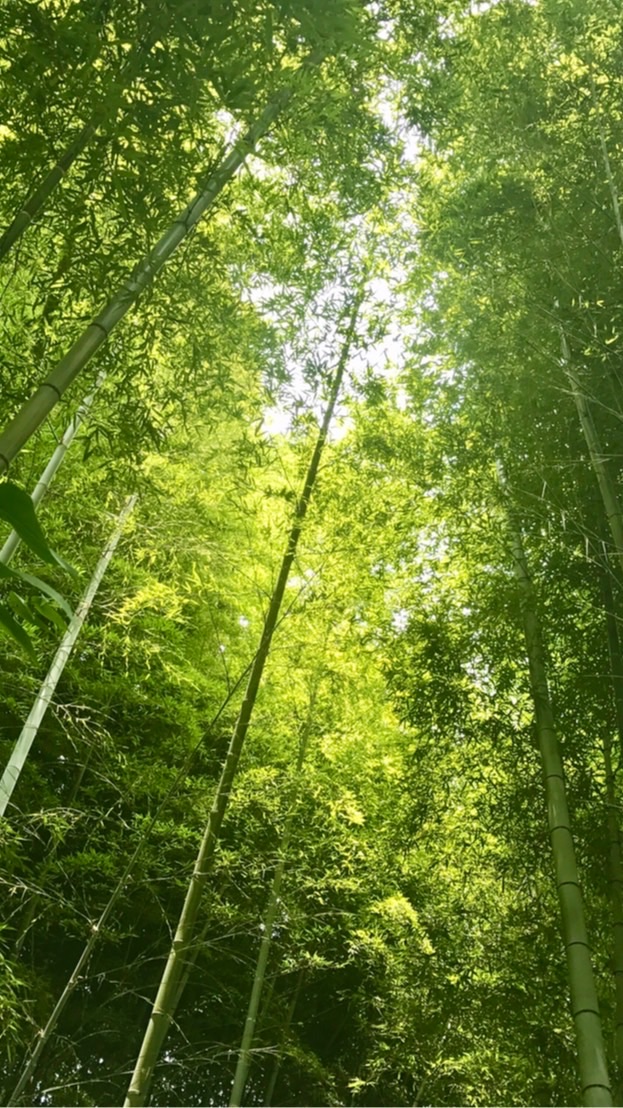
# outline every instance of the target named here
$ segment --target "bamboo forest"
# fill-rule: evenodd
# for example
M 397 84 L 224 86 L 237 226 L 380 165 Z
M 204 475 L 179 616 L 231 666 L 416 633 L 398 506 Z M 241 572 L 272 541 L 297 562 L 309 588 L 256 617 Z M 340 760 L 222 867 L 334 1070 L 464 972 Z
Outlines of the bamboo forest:
M 623 1100 L 623 0 L 3 0 L 0 4 L 0 826 L 0 1102 L 7 1106 L 610 1106 Z

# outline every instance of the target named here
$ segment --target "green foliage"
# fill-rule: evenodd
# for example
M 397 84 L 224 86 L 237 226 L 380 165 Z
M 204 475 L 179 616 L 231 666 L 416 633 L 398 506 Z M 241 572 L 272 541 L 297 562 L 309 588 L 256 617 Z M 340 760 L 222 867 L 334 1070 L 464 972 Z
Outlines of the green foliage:
M 615 489 L 621 495 L 621 250 L 615 205 L 621 177 L 621 4 L 589 6 L 565 0 L 487 4 L 387 2 L 121 3 L 116 0 L 9 0 L 0 10 L 0 91 L 8 109 L 0 133 L 0 217 L 4 227 L 94 116 L 98 128 L 3 263 L 0 377 L 7 413 L 14 412 L 206 178 L 233 134 L 248 125 L 312 49 L 325 55 L 244 169 L 97 357 L 108 377 L 36 520 L 27 494 L 88 386 L 76 387 L 15 462 L 15 481 L 0 484 L 0 517 L 25 539 L 17 569 L 1 568 L 0 751 L 6 762 L 77 596 L 73 577 L 61 596 L 51 570 L 95 564 L 119 500 L 135 487 L 140 504 L 99 593 L 15 792 L 16 809 L 0 825 L 2 1036 L 7 1097 L 134 850 L 141 847 L 21 1104 L 121 1104 L 180 908 L 255 650 L 334 361 L 336 320 L 361 265 L 370 267 L 359 344 L 301 543 L 204 904 L 196 962 L 154 1084 L 152 1104 L 228 1103 L 270 883 L 289 822 L 292 829 L 247 1089 L 248 1104 L 361 1104 L 578 1104 L 575 1048 L 521 618 L 494 464 L 501 457 L 532 570 L 566 778 L 611 1069 L 617 1079 L 608 813 L 620 814 L 620 749 L 600 579 L 606 522 L 559 347 L 563 329 Z M 611 541 L 606 537 L 618 626 L 621 588 Z M 615 751 L 613 792 L 607 793 L 604 741 Z M 309 741 L 302 774 L 294 771 L 304 731 Z M 11 638 L 36 655 L 37 665 L 15 651 Z

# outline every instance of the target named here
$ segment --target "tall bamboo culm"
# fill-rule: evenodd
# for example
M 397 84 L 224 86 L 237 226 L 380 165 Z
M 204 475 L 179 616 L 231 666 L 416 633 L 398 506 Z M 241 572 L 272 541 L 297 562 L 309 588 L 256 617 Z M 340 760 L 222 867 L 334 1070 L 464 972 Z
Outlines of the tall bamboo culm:
M 572 1014 L 575 1027 L 583 1101 L 587 1108 L 610 1108 L 612 1097 L 600 1016 L 570 821 L 562 762 L 548 687 L 546 664 L 535 595 L 526 560 L 520 527 L 511 508 L 507 506 L 508 529 L 515 574 L 521 599 L 523 624 L 538 738 L 544 777 L 549 826 L 570 988 Z M 503 490 L 505 486 L 503 468 L 498 464 L 498 477 Z
M 187 961 L 193 958 L 193 944 L 195 924 L 211 863 L 229 801 L 231 791 L 280 611 L 286 586 L 317 477 L 318 469 L 349 355 L 362 295 L 355 297 L 339 361 L 334 374 L 329 400 L 295 512 L 285 551 L 264 624 L 259 646 L 249 678 L 242 705 L 232 736 L 171 948 L 128 1090 L 124 1108 L 136 1108 L 147 1102 L 154 1069 L 181 996 Z
M 151 283 L 157 274 L 237 172 L 290 100 L 296 87 L 310 70 L 321 61 L 323 54 L 315 51 L 298 69 L 290 84 L 277 92 L 245 134 L 233 146 L 215 170 L 209 174 L 196 195 L 135 269 L 133 273 L 98 314 L 0 435 L 0 474 L 7 470 L 11 462 L 102 345 L 139 296 Z

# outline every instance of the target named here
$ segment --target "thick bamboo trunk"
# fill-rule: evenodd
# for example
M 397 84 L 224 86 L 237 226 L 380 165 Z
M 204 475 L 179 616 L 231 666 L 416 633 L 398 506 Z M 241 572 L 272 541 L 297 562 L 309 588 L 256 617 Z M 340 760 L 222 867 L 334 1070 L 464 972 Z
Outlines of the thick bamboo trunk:
M 98 390 L 105 378 L 105 373 L 98 376 L 95 387 L 91 393 L 87 395 L 66 429 L 60 441 L 31 493 L 31 498 L 36 508 L 49 488 L 81 424 L 87 417 Z M 22 541 L 14 529 L 8 537 L 0 551 L 0 562 L 7 566 Z
M 14 747 L 0 781 L 0 815 L 4 815 L 30 750 L 57 686 L 108 566 L 112 558 L 122 534 L 124 525 L 136 502 L 136 495 L 129 497 L 119 516 L 115 529 L 101 557 L 91 580 L 61 642 L 20 735 Z
M 279 907 L 280 896 L 294 822 L 296 807 L 301 780 L 301 772 L 308 747 L 319 682 L 319 677 L 312 688 L 307 718 L 301 735 L 295 771 L 295 783 L 294 794 L 279 847 L 279 860 L 275 870 L 269 894 L 252 988 L 235 1073 L 230 1100 L 230 1108 L 240 1108 L 251 1062 L 251 1054 L 272 940 L 272 934 Z
M 584 1104 L 588 1106 L 612 1106 L 612 1099 L 599 1010 L 570 821 L 562 763 L 549 692 L 544 651 L 534 592 L 526 561 L 520 529 L 509 510 L 509 531 L 515 574 L 522 601 L 523 624 L 528 658 L 531 688 L 546 791 L 549 830 L 553 854 L 571 996 L 571 1005 L 578 1048 L 580 1077 Z M 500 468 L 500 479 L 503 484 L 503 475 Z
M 285 107 L 303 76 L 321 60 L 320 53 L 314 53 L 302 64 L 289 85 L 273 96 L 263 111 L 241 139 L 236 142 L 217 168 L 207 178 L 196 195 L 146 256 L 140 262 L 130 277 L 92 321 L 78 339 L 0 435 L 0 474 L 6 471 L 14 457 L 29 439 L 103 343 L 107 341 L 113 329 L 123 318 L 142 292 L 148 287 L 165 263 L 191 231 L 255 148 Z
M 591 461 L 598 483 L 608 524 L 613 539 L 616 555 L 623 570 L 623 515 L 614 483 L 611 477 L 592 416 L 589 404 L 578 376 L 571 364 L 566 336 L 561 330 L 561 345 L 565 371 L 568 378 Z
M 155 1067 L 182 992 L 185 967 L 192 950 L 195 924 L 207 878 L 223 820 L 266 663 L 289 575 L 316 480 L 319 465 L 349 354 L 361 297 L 357 297 L 351 315 L 337 368 L 334 375 L 329 401 L 294 515 L 294 519 L 264 624 L 260 643 L 250 675 L 243 702 L 233 733 L 178 924 L 125 1101 L 125 1108 L 135 1108 L 146 1103 Z

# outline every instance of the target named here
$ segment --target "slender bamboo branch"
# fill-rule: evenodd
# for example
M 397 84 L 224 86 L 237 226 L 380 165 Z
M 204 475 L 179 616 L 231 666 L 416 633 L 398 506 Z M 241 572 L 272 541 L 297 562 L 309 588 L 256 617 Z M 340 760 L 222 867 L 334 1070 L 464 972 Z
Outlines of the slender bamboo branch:
M 134 270 L 130 277 L 96 316 L 0 435 L 0 474 L 6 471 L 15 456 L 36 430 L 113 330 L 182 242 L 186 238 L 273 124 L 291 98 L 296 87 L 311 68 L 319 63 L 323 55 L 314 51 L 295 73 L 290 84 L 277 92 L 245 134 L 233 146 L 215 170 L 210 173 L 193 199 Z
M 612 685 L 616 722 L 620 751 L 620 757 L 623 762 L 623 657 L 615 612 L 614 599 L 611 582 L 611 567 L 606 546 L 603 542 L 601 552 L 601 579 L 602 597 L 606 622 L 606 626 L 609 656 L 611 671 L 610 675 Z
M 136 494 L 128 498 L 120 514 L 114 531 L 104 550 L 93 575 L 61 641 L 52 663 L 12 752 L 0 781 L 0 816 L 4 815 L 7 807 L 41 723 L 49 706 L 60 678 L 91 607 L 92 603 L 122 535 L 124 525 L 136 502 Z
M 334 376 L 328 403 L 297 506 L 280 569 L 265 620 L 258 650 L 225 761 L 173 941 L 126 1097 L 125 1108 L 135 1108 L 146 1103 L 155 1066 L 181 996 L 185 966 L 192 949 L 196 919 L 223 820 L 266 663 L 289 575 L 316 480 L 318 469 L 348 358 L 362 296 L 358 295 L 354 302 L 340 358 Z
M 563 768 L 549 692 L 545 656 L 534 591 L 527 564 L 519 525 L 508 506 L 508 527 L 515 574 L 522 602 L 522 614 L 533 702 L 546 791 L 549 830 L 553 854 L 571 996 L 571 1004 L 579 1056 L 579 1068 L 584 1104 L 590 1108 L 613 1105 L 602 1032 L 601 1021 L 586 928 L 582 893 L 580 886 L 567 801 Z M 504 487 L 503 468 L 498 464 L 499 483 Z
M 65 431 L 60 442 L 55 449 L 47 465 L 42 473 L 31 494 L 32 503 L 37 507 L 53 480 L 82 422 L 86 419 L 99 388 L 105 379 L 105 373 L 99 373 L 94 390 L 86 396 Z M 0 563 L 8 564 L 22 541 L 14 529 L 8 537 L 0 551 Z

